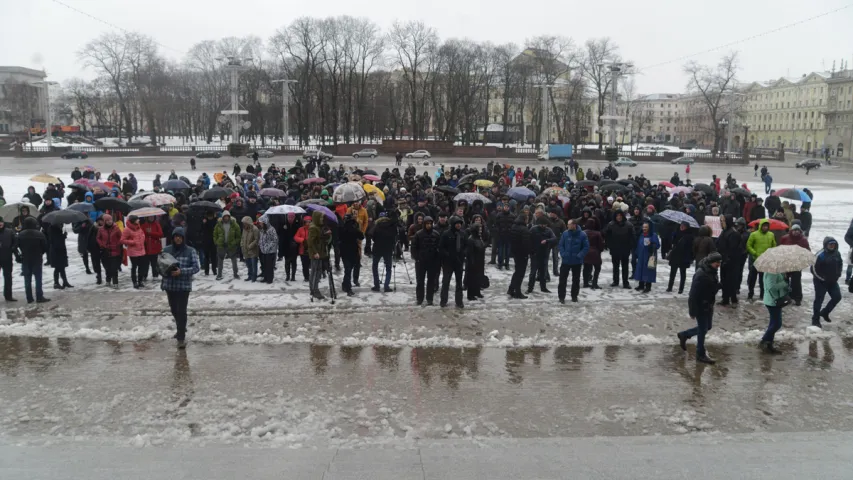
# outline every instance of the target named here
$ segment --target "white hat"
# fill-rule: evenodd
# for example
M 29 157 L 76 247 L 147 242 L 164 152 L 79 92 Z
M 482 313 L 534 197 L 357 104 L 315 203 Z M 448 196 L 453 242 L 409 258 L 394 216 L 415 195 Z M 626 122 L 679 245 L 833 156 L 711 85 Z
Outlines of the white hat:
M 229 211 L 228 210 L 224 210 L 222 213 L 222 217 L 228 216 L 230 217 L 231 215 Z

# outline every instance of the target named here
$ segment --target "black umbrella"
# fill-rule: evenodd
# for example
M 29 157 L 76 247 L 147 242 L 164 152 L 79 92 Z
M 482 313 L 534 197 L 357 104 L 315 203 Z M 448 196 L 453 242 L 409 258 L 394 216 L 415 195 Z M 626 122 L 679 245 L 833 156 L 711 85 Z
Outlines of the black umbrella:
M 69 185 L 67 187 L 75 190 L 88 191 L 91 189 L 86 185 L 85 185 L 77 183 L 73 183 Z
M 304 172 L 304 168 L 301 166 L 294 166 L 287 170 L 287 172 L 292 174 Z
M 168 180 L 161 185 L 164 190 L 183 190 L 191 188 L 188 183 L 181 180 Z
M 328 206 L 328 201 L 321 199 L 310 199 L 302 201 L 301 201 L 296 204 L 296 206 L 303 207 L 313 204 L 315 205 Z
M 379 175 L 376 171 L 371 169 L 368 169 L 363 171 L 363 174 Z
M 737 187 L 739 188 L 730 189 L 729 192 L 733 192 L 733 193 L 747 197 L 751 196 L 752 194 L 751 192 L 743 188 Z
M 190 203 L 188 207 L 192 210 L 197 210 L 220 212 L 222 209 L 218 204 L 208 201 L 202 201 L 204 200 Z
M 202 199 L 207 200 L 217 200 L 220 198 L 229 196 L 231 192 L 230 190 L 220 187 L 213 187 L 206 191 L 202 195 Z
M 597 182 L 590 180 L 582 180 L 575 183 L 574 186 L 583 188 L 584 187 L 593 186 L 597 185 Z
M 130 205 L 124 200 L 114 197 L 105 197 L 95 201 L 95 206 L 98 210 L 105 211 L 117 211 L 127 215 L 131 210 Z
M 64 210 L 59 210 L 49 213 L 42 218 L 42 222 L 44 223 L 56 225 L 63 224 L 68 224 L 82 222 L 89 220 L 89 216 L 82 212 L 69 209 L 62 209 Z
M 242 173 L 238 175 L 241 179 L 248 180 L 256 179 L 258 177 L 254 174 L 246 173 Z
M 442 185 L 434 188 L 437 191 L 450 195 L 454 195 L 454 196 L 460 193 L 460 190 L 456 188 L 446 185 Z
M 91 203 L 75 203 L 66 208 L 83 213 L 88 213 L 95 210 L 95 206 Z
M 628 188 L 625 186 L 618 183 L 609 183 L 599 187 L 601 191 L 610 191 L 619 192 L 626 191 Z
M 693 185 L 694 191 L 699 191 L 704 193 L 708 195 L 716 195 L 716 192 L 714 188 L 707 184 L 699 183 Z
M 128 204 L 131 210 L 135 210 L 143 208 L 147 208 L 152 207 L 151 203 L 144 200 L 129 200 Z
M 469 183 L 473 183 L 476 178 L 475 174 L 469 174 L 464 176 L 458 180 L 458 185 L 468 184 Z
M 179 176 L 179 178 L 178 179 L 186 183 L 188 184 L 186 185 L 191 185 L 194 183 L 188 179 L 188 177 L 183 176 Z
M 620 179 L 615 182 L 626 186 L 631 185 L 633 185 L 634 188 L 639 189 L 640 185 L 636 182 L 632 180 L 628 179 Z

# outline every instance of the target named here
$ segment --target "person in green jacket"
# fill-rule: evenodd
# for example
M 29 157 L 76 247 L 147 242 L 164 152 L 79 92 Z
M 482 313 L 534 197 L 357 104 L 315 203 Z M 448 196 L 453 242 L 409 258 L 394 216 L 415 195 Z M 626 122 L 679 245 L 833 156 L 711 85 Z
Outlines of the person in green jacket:
M 769 219 L 762 219 L 759 223 L 759 229 L 751 233 L 747 241 L 746 248 L 752 262 L 758 259 L 765 251 L 776 246 L 776 240 L 774 234 L 770 232 Z M 754 289 L 757 278 L 759 282 L 760 297 L 764 298 L 765 288 L 764 282 L 765 277 L 760 275 L 751 262 L 747 281 L 748 285 L 748 300 L 752 301 L 754 296 Z
M 764 352 L 774 354 L 780 353 L 773 345 L 775 335 L 782 325 L 782 307 L 778 306 L 778 301 L 789 294 L 789 287 L 784 274 L 767 272 L 763 274 L 764 292 L 763 297 L 763 301 L 769 313 L 769 325 L 760 343 L 760 347 Z
M 237 262 L 241 241 L 242 233 L 238 222 L 232 218 L 229 211 L 225 209 L 220 220 L 215 227 L 213 234 L 214 244 L 217 250 L 218 264 L 218 270 L 217 280 L 223 279 L 223 269 L 224 259 L 228 258 L 231 260 L 234 278 L 239 279 Z
M 309 288 L 312 296 L 322 301 L 325 297 L 320 293 L 318 285 L 323 272 L 327 269 L 329 254 L 328 244 L 331 237 L 328 229 L 324 224 L 324 213 L 315 210 L 312 214 L 312 220 L 308 232 L 308 237 L 306 241 L 306 246 L 310 263 Z

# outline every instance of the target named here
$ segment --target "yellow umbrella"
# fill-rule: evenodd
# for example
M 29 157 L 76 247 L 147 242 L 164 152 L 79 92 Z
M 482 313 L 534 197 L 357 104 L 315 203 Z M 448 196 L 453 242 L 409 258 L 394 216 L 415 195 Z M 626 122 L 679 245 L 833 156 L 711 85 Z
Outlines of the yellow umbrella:
M 479 187 L 490 188 L 494 186 L 494 182 L 489 180 L 484 179 L 480 179 L 475 181 L 474 180 L 474 184 Z
M 41 183 L 60 183 L 60 179 L 56 177 L 45 174 L 36 175 L 29 180 L 31 181 Z
M 371 184 L 364 184 L 363 187 L 365 191 L 369 194 L 375 194 L 381 198 L 384 203 L 385 200 L 385 196 L 382 190 L 381 190 L 377 187 Z

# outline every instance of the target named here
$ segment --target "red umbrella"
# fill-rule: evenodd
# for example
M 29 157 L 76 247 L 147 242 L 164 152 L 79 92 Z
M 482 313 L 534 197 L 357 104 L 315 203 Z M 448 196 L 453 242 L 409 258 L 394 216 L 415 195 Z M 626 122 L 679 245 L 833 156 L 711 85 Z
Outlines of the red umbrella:
M 376 175 L 367 174 L 362 176 L 362 178 L 367 180 L 370 181 L 380 181 L 381 179 L 382 178 Z
M 777 220 L 773 219 L 769 219 L 770 231 L 784 231 L 788 230 L 789 226 L 784 222 Z M 748 225 L 757 229 L 759 222 L 767 219 L 760 219 L 752 221 Z
M 673 188 L 676 186 L 670 182 L 666 181 L 662 181 L 658 184 L 669 188 Z
M 302 184 L 306 184 L 325 183 L 327 179 L 320 177 L 312 177 L 314 178 L 310 178 L 303 180 Z

